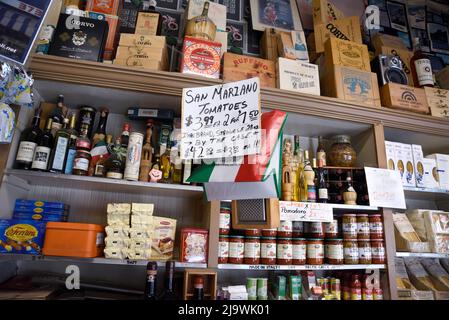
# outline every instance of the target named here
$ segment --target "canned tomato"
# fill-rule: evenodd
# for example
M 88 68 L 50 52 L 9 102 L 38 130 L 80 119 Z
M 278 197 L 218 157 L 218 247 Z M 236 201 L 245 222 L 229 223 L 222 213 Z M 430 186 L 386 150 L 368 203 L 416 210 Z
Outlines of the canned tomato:
M 143 134 L 136 132 L 130 134 L 125 168 L 124 175 L 124 179 L 128 180 L 137 181 L 139 177 L 139 173 L 141 157 L 142 146 L 143 140 Z

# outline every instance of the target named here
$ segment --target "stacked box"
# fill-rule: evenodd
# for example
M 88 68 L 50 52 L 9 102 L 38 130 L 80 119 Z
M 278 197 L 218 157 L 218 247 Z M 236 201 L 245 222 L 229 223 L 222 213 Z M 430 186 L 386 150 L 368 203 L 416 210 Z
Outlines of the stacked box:
M 227 52 L 224 55 L 223 78 L 224 82 L 229 82 L 236 81 L 258 77 L 260 78 L 260 87 L 276 87 L 276 65 L 274 61 L 235 54 Z
M 130 223 L 131 205 L 128 203 L 109 203 L 107 206 L 107 218 L 108 226 L 105 228 L 107 236 L 105 239 L 105 246 L 104 253 L 106 258 L 125 259 L 127 256 L 127 251 L 130 239 L 129 238 Z
M 424 88 L 427 100 L 432 116 L 444 118 L 449 118 L 449 90 L 439 89 L 441 88 L 434 88 L 426 87 Z
M 436 166 L 438 174 L 439 187 L 445 190 L 449 190 L 449 155 L 443 154 L 432 154 L 425 157 L 429 159 L 434 159 L 436 162 Z
M 43 246 L 44 237 L 46 225 L 46 222 L 32 220 L 10 219 L 0 219 L 0 253 L 28 254 L 39 255 Z
M 145 259 L 147 260 L 151 258 L 152 235 L 153 229 L 153 218 L 154 204 L 146 203 L 132 203 L 131 208 L 131 217 L 130 240 L 127 255 L 129 259 Z
M 278 58 L 277 66 L 277 87 L 285 90 L 316 95 L 320 95 L 320 85 L 318 67 L 317 65 L 302 61 L 283 58 Z
M 35 200 L 31 200 L 17 199 L 14 208 L 13 219 L 32 220 L 50 222 L 48 221 L 57 222 L 65 222 L 68 220 L 69 210 L 69 206 L 63 203 L 55 202 L 48 202 Z

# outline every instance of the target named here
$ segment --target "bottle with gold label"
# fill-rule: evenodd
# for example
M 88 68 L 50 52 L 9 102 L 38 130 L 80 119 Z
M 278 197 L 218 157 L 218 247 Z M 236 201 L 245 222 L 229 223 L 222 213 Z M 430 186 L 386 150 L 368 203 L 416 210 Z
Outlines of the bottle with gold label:
M 293 193 L 293 188 L 292 169 L 291 165 L 293 156 L 292 151 L 291 140 L 287 138 L 288 139 L 284 139 L 284 143 L 282 157 L 282 200 L 287 201 L 292 201 Z
M 326 165 L 326 152 L 325 152 L 323 139 L 320 135 L 318 138 L 318 145 L 316 154 L 317 162 L 318 167 L 325 167 Z
M 216 30 L 217 28 L 214 22 L 208 17 L 209 5 L 209 0 L 204 3 L 203 11 L 201 15 L 193 18 L 188 21 L 186 28 L 185 35 L 210 41 L 215 41 Z
M 168 183 L 170 182 L 170 176 L 171 178 L 170 172 L 171 174 L 171 169 L 170 154 L 171 150 L 170 148 L 166 148 L 164 153 L 161 155 L 161 159 L 160 159 L 162 166 L 161 171 L 162 169 L 163 177 L 163 182 Z

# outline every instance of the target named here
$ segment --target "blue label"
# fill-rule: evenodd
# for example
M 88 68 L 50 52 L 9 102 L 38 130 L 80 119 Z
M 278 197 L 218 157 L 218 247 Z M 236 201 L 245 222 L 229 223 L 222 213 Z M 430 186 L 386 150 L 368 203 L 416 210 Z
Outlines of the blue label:
M 58 140 L 55 152 L 53 163 L 51 169 L 59 170 L 63 170 L 64 161 L 68 144 L 68 138 L 63 137 L 59 137 Z
M 69 149 L 68 152 L 66 164 L 64 173 L 67 174 L 72 174 L 73 165 L 74 157 L 75 159 L 76 149 Z

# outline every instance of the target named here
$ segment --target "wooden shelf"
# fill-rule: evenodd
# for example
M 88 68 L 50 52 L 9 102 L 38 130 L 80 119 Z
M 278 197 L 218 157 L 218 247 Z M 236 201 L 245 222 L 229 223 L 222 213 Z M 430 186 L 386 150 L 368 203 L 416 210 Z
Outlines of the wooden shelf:
M 37 88 L 39 80 L 51 81 L 57 84 L 61 83 L 76 84 L 86 86 L 141 92 L 170 96 L 181 97 L 182 88 L 220 84 L 223 80 L 215 80 L 202 77 L 169 72 L 141 70 L 101 63 L 43 55 L 35 55 L 29 69 L 36 80 Z M 386 108 L 372 108 L 359 104 L 333 98 L 303 94 L 272 88 L 265 88 L 261 90 L 262 106 L 268 109 L 277 109 L 288 112 L 331 119 L 348 121 L 365 124 L 382 124 L 388 127 L 449 137 L 449 121 L 446 119 Z
M 70 175 L 24 170 L 12 169 L 5 172 L 6 177 L 13 176 L 26 181 L 29 185 L 50 186 L 56 186 L 60 188 L 71 188 L 89 190 L 127 193 L 140 194 L 147 194 L 150 190 L 152 194 L 165 197 L 203 198 L 203 188 L 199 186 L 195 186 L 175 184 L 154 183 L 111 179 L 105 178 Z
M 440 189 L 424 188 L 412 187 L 408 187 L 404 186 L 403 189 L 404 189 L 405 197 L 408 198 L 422 200 L 449 200 L 449 190 Z
M 423 253 L 405 252 L 397 252 L 396 255 L 398 257 L 410 257 L 429 258 L 438 258 L 449 259 L 449 252 L 448 254 L 440 253 Z
M 342 265 L 329 265 L 325 264 L 321 265 L 258 265 L 236 264 L 219 264 L 217 269 L 232 270 L 349 270 L 372 269 L 384 269 L 387 267 L 383 264 L 370 264 Z

